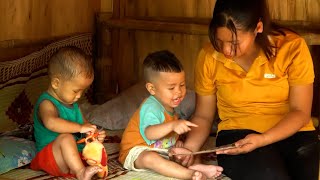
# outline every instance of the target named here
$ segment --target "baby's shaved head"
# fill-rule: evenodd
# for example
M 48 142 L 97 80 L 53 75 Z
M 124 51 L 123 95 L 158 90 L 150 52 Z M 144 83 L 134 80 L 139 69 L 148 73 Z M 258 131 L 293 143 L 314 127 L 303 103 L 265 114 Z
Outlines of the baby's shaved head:
M 162 50 L 164 51 L 159 51 L 149 54 L 145 59 L 143 63 L 144 73 L 144 78 L 146 82 L 153 82 L 159 73 L 160 72 L 173 72 L 178 73 L 183 71 L 183 67 L 179 60 L 178 60 L 174 54 L 166 50 Z
M 91 60 L 91 58 L 87 55 L 80 49 L 76 47 L 65 47 L 60 49 L 50 58 L 48 69 L 48 74 L 50 78 L 57 77 L 64 78 L 62 79 L 69 80 L 81 74 L 81 75 L 85 77 L 90 78 L 94 76 L 94 72 Z

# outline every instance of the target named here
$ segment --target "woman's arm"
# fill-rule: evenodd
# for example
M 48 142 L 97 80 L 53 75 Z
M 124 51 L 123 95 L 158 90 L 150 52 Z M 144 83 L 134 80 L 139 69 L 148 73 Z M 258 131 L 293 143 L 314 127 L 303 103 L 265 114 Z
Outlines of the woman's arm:
M 289 91 L 289 106 L 290 110 L 288 114 L 275 126 L 269 130 L 264 133 L 263 134 L 265 140 L 263 145 L 267 145 L 285 139 L 290 136 L 297 132 L 308 123 L 311 119 L 311 112 L 313 93 L 313 83 L 308 85 L 292 86 Z
M 191 117 L 191 122 L 198 125 L 198 127 L 196 128 L 192 128 L 192 129 L 187 135 L 187 137 L 184 143 L 184 147 L 188 149 L 193 151 L 197 151 L 201 148 L 208 137 L 212 128 L 212 124 L 215 116 L 216 110 L 216 95 L 201 96 L 201 95 L 196 94 L 196 106 L 194 114 L 192 118 Z
M 311 119 L 311 110 L 313 94 L 313 84 L 308 84 L 310 85 L 291 86 L 289 90 L 289 113 L 278 123 L 273 127 L 264 133 L 260 134 L 250 134 L 243 139 L 236 142 L 236 144 L 239 148 L 217 152 L 219 154 L 240 154 L 250 152 L 257 148 L 261 147 L 280 141 L 289 137 L 297 132 L 308 123 Z
M 201 96 L 196 93 L 196 106 L 195 111 L 191 119 L 191 122 L 199 126 L 191 129 L 188 133 L 186 139 L 184 143 L 180 143 L 176 148 L 172 148 L 171 151 L 172 154 L 187 153 L 191 151 L 194 152 L 200 150 L 210 133 L 216 110 L 216 95 Z M 178 163 L 184 166 L 188 167 L 194 163 L 194 159 L 193 156 L 186 156 L 180 155 L 182 156 L 174 156 L 174 160 Z

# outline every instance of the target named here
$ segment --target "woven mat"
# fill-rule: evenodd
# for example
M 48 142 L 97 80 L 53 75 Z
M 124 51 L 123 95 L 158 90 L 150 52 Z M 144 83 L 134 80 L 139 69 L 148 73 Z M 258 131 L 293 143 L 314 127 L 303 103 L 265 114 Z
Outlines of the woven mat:
M 108 162 L 109 172 L 107 179 L 122 180 L 176 180 L 178 179 L 163 176 L 153 172 L 149 171 L 139 172 L 129 171 L 123 168 L 122 165 L 118 162 L 119 144 L 121 135 L 123 131 L 107 131 L 108 137 L 104 144 L 108 153 L 108 158 L 109 158 Z M 0 180 L 75 180 L 75 178 L 70 178 L 54 177 L 42 171 L 33 171 L 27 167 L 15 169 L 8 172 L 4 174 L 0 175 Z M 210 155 L 205 156 L 206 162 L 212 164 L 216 164 L 215 157 Z M 205 148 L 209 148 L 214 146 L 214 137 L 210 137 L 207 144 L 206 143 Z M 224 180 L 229 180 L 231 179 L 224 176 L 217 179 Z

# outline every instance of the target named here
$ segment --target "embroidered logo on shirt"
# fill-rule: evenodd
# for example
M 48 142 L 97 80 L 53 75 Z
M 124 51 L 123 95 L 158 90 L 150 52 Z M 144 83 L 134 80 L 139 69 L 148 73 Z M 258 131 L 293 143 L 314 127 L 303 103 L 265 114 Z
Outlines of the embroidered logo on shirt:
M 275 78 L 277 76 L 274 74 L 264 74 L 264 78 L 271 79 L 271 78 Z

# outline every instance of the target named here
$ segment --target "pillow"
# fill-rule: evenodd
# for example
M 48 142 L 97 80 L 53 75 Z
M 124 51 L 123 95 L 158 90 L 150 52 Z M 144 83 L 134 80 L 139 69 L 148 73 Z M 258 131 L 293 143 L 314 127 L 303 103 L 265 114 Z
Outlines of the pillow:
M 128 122 L 130 118 L 139 106 L 140 104 L 149 94 L 145 87 L 144 83 L 140 82 L 123 91 L 119 95 L 103 104 L 98 106 L 91 111 L 86 114 L 85 113 L 85 117 L 92 123 L 102 127 L 106 129 L 114 130 L 123 129 L 126 127 Z
M 48 89 L 47 63 L 52 54 L 62 47 L 67 46 L 76 46 L 82 49 L 87 55 L 92 55 L 92 48 L 93 42 L 92 33 L 85 33 L 63 39 L 49 44 L 39 50 L 21 58 L 13 60 L 0 62 L 0 132 L 5 132 L 17 129 L 32 122 L 32 112 L 35 104 L 40 94 Z M 90 95 L 86 91 L 86 95 Z
M 21 125 L 17 128 L 13 130 L 4 132 L 2 133 L 0 133 L 0 136 L 11 136 L 27 139 L 33 141 L 35 141 L 34 137 L 33 128 L 33 122 L 29 122 L 29 123 L 22 125 Z
M 2 136 L 0 139 L 0 174 L 4 173 L 16 168 L 29 164 L 34 157 L 36 153 L 35 143 L 32 141 L 21 138 L 19 138 L 11 136 Z
M 127 126 L 128 122 L 133 114 L 139 107 L 143 100 L 149 96 L 149 92 L 146 90 L 144 82 L 139 82 L 126 90 L 122 92 L 116 97 L 105 103 L 96 107 L 90 112 L 84 114 L 87 119 L 92 123 L 102 127 L 106 129 L 115 130 L 123 129 Z M 195 105 L 195 95 L 194 91 L 188 90 L 185 98 L 180 105 L 180 106 L 176 108 L 176 112 L 180 115 L 180 118 L 185 119 L 189 119 L 194 111 Z
M 182 119 L 186 119 L 186 120 L 190 119 L 190 118 L 193 113 L 195 109 L 195 92 L 192 90 L 187 89 L 186 95 L 182 102 L 180 104 L 176 109 L 175 107 L 175 111 L 179 114 L 179 118 Z

